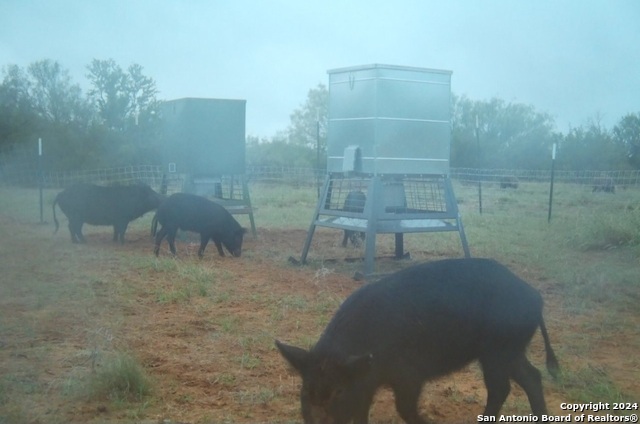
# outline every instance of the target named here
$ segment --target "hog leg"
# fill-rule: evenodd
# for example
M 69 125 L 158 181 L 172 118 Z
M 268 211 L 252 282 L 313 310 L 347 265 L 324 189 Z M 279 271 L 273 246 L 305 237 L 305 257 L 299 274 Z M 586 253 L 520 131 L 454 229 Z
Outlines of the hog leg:
M 483 415 L 488 416 L 497 416 L 510 391 L 509 373 L 505 366 L 504 358 L 499 357 L 485 358 L 481 358 L 480 361 L 483 371 L 485 385 L 487 390 L 487 401 Z
M 547 415 L 547 411 L 542 388 L 542 381 L 540 371 L 533 366 L 527 359 L 523 353 L 514 363 L 511 372 L 511 376 L 514 381 L 523 388 L 528 397 L 533 414 L 539 417 L 542 415 Z
M 86 241 L 84 237 L 83 236 L 82 231 L 83 221 L 69 220 L 69 229 L 71 234 L 71 238 L 73 243 L 85 243 Z
M 225 255 L 222 244 L 220 241 L 216 240 L 214 240 L 216 247 L 220 256 L 224 257 Z
M 175 240 L 178 228 L 177 227 L 175 228 L 171 228 L 167 230 L 167 237 L 171 253 L 175 256 L 176 255 Z
M 344 230 L 344 234 L 342 242 L 342 247 L 346 247 L 349 239 L 350 239 L 350 235 L 351 231 L 347 230 Z
M 407 374 L 404 374 L 404 378 L 401 379 L 395 384 L 392 387 L 394 393 L 397 412 L 406 423 L 415 424 L 426 424 L 428 423 L 419 416 L 417 407 L 422 388 L 423 381 Z
M 210 236 L 203 233 L 200 234 L 201 240 L 201 242 L 200 247 L 198 251 L 198 255 L 201 259 L 203 256 L 203 254 L 206 247 L 210 238 Z
M 159 256 L 159 251 L 160 245 L 163 239 L 167 234 L 167 231 L 165 227 L 162 227 L 157 233 L 155 239 L 154 252 L 155 256 Z

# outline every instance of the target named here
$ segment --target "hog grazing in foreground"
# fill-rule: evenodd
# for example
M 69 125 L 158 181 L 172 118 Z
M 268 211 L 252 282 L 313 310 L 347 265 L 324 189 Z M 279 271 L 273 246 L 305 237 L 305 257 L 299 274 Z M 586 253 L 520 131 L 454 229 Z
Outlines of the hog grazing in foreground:
M 210 239 L 214 241 L 220 256 L 224 256 L 223 245 L 235 257 L 241 256 L 243 238 L 246 231 L 223 206 L 198 195 L 183 193 L 176 193 L 167 198 L 158 209 L 152 223 L 152 233 L 155 237 L 155 244 L 154 253 L 158 257 L 160 244 L 166 235 L 172 254 L 176 255 L 175 239 L 178 229 L 200 233 L 201 243 L 197 254 L 201 258 Z M 163 226 L 156 232 L 158 222 Z
M 114 231 L 112 240 L 124 243 L 124 236 L 129 222 L 158 207 L 163 197 L 145 184 L 106 186 L 100 186 L 92 184 L 76 184 L 59 193 L 53 203 L 53 217 L 55 224 L 55 233 L 59 227 L 55 208 L 57 204 L 69 220 L 69 228 L 72 243 L 85 243 L 85 239 L 82 233 L 82 227 L 84 223 L 95 225 L 113 225 Z
M 419 415 L 417 406 L 423 383 L 448 374 L 475 360 L 481 364 L 488 395 L 484 416 L 497 416 L 510 390 L 510 378 L 519 384 L 527 394 L 533 414 L 539 416 L 547 413 L 541 382 L 541 373 L 526 359 L 525 350 L 537 328 L 541 329 L 545 347 L 547 368 L 555 376 L 559 367 L 549 341 L 542 314 L 543 302 L 538 292 L 499 263 L 488 259 L 449 259 L 410 267 L 360 288 L 346 299 L 327 326 L 316 345 L 309 351 L 276 341 L 276 346 L 284 357 L 302 377 L 301 404 L 304 423 L 367 423 L 370 406 L 376 390 L 383 385 L 393 389 L 399 415 L 406 423 L 426 423 Z
M 352 191 L 347 194 L 344 205 L 343 210 L 349 212 L 362 213 L 366 202 L 366 195 L 360 191 Z M 361 241 L 365 240 L 365 233 L 351 230 L 344 230 L 344 234 L 341 246 L 346 247 L 349 240 L 355 247 L 359 246 Z

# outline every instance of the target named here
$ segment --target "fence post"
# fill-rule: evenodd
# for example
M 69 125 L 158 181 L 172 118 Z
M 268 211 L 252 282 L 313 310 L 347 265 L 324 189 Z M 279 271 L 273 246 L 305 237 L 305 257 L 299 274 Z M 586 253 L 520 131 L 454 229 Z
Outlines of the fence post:
M 38 140 L 38 174 L 39 196 L 40 218 L 40 223 L 42 224 L 44 223 L 43 218 L 43 179 L 44 179 L 42 167 L 42 141 L 40 137 Z
M 548 214 L 548 222 L 549 224 L 551 219 L 552 205 L 553 196 L 554 180 L 554 171 L 555 165 L 556 149 L 556 145 L 555 143 L 553 144 L 552 153 L 551 174 L 550 189 L 549 201 Z

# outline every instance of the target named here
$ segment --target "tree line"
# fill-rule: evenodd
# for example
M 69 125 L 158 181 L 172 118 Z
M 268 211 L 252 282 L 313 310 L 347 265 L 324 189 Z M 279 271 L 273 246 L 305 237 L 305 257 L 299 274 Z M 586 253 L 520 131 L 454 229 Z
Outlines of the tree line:
M 35 62 L 24 68 L 10 64 L 3 68 L 0 89 L 0 154 L 46 136 L 45 166 L 50 170 L 66 170 L 153 164 L 159 164 L 158 141 L 161 135 L 160 101 L 155 81 L 145 74 L 142 66 L 134 63 L 124 69 L 112 59 L 101 60 L 95 59 L 86 67 L 86 77 L 90 87 L 85 94 L 78 84 L 73 82 L 68 71 L 56 61 L 48 59 Z M 451 105 L 451 166 L 460 168 L 544 169 L 548 168 L 553 144 L 557 146 L 557 169 L 575 170 L 640 169 L 640 113 L 631 113 L 621 118 L 612 129 L 605 128 L 597 117 L 586 120 L 585 124 L 572 128 L 565 133 L 558 131 L 553 117 L 526 104 L 505 102 L 501 99 L 475 100 L 453 94 Z M 289 126 L 271 137 L 247 135 L 247 164 L 254 166 L 287 166 L 321 168 L 326 167 L 326 151 L 329 93 L 324 83 L 308 90 L 306 101 L 291 113 Z
M 48 170 L 68 170 L 123 166 L 133 164 L 157 164 L 155 142 L 158 138 L 160 126 L 158 91 L 154 80 L 144 74 L 142 66 L 135 63 L 124 69 L 112 59 L 102 60 L 94 59 L 86 68 L 86 76 L 91 88 L 84 94 L 78 84 L 73 82 L 68 71 L 56 61 L 47 59 L 32 63 L 25 68 L 15 65 L 4 66 L 0 93 L 0 153 L 10 153 L 14 148 L 29 144 L 33 145 L 38 138 L 44 138 L 45 152 L 43 159 Z
M 556 145 L 557 168 L 571 171 L 640 169 L 640 113 L 630 113 L 620 119 L 612 129 L 605 128 L 598 117 L 587 119 L 585 124 L 572 128 L 564 134 L 558 130 L 554 118 L 547 113 L 537 111 L 533 106 L 519 103 L 510 103 L 498 98 L 487 100 L 475 100 L 453 94 L 451 105 L 451 166 L 458 168 L 521 169 L 531 170 L 546 169 L 550 166 L 552 148 Z M 328 89 L 321 84 L 308 91 L 306 102 L 291 114 L 289 127 L 271 140 L 260 140 L 256 137 L 248 138 L 249 145 L 257 155 L 248 155 L 252 163 L 259 164 L 267 158 L 271 165 L 289 165 L 293 158 L 286 155 L 284 146 L 295 146 L 299 151 L 295 164 L 313 166 L 316 162 L 316 148 L 320 147 L 321 168 L 325 166 L 325 151 L 328 122 Z

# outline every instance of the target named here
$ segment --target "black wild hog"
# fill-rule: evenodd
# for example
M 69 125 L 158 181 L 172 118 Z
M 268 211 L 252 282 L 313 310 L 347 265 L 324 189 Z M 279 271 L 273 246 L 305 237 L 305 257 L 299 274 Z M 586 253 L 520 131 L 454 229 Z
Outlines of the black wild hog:
M 362 213 L 366 202 L 366 195 L 360 191 L 352 191 L 347 194 L 344 205 L 343 210 L 349 212 Z M 342 247 L 346 247 L 349 239 L 353 245 L 357 247 L 365 238 L 365 233 L 351 230 L 344 230 L 344 234 L 342 243 Z
M 210 239 L 214 241 L 220 256 L 224 256 L 223 245 L 235 257 L 241 256 L 243 237 L 246 231 L 224 207 L 203 197 L 192 194 L 182 193 L 177 193 L 170 196 L 160 205 L 152 221 L 152 235 L 155 235 L 155 244 L 154 253 L 158 257 L 160 244 L 166 235 L 172 254 L 176 255 L 175 242 L 176 233 L 178 229 L 199 233 L 201 237 L 201 244 L 197 254 L 201 258 Z M 163 226 L 156 232 L 158 222 Z
M 615 194 L 615 185 L 613 179 L 604 177 L 602 178 L 598 178 L 594 180 L 592 192 L 596 192 L 600 191 Z
M 77 184 L 66 189 L 59 193 L 53 203 L 53 217 L 55 224 L 55 233 L 59 227 L 55 208 L 57 204 L 69 220 L 69 228 L 72 243 L 82 243 L 86 241 L 82 233 L 82 227 L 84 223 L 92 225 L 113 225 L 114 231 L 112 240 L 124 243 L 124 236 L 129 222 L 160 206 L 162 197 L 147 185 L 143 184 L 130 185 L 100 186 L 92 184 Z
M 510 378 L 519 384 L 527 394 L 533 413 L 538 416 L 547 413 L 539 371 L 526 359 L 525 349 L 539 326 L 544 340 L 547 367 L 554 376 L 559 368 L 542 317 L 543 301 L 538 292 L 499 263 L 488 259 L 449 259 L 410 267 L 360 288 L 346 299 L 327 326 L 317 343 L 310 351 L 276 342 L 279 351 L 302 377 L 301 402 L 304 423 L 367 423 L 370 406 L 376 390 L 384 385 L 394 390 L 398 414 L 406 423 L 426 423 L 418 414 L 417 402 L 424 382 L 446 375 L 477 359 L 481 365 L 488 394 L 484 415 L 497 416 L 510 390 Z
M 509 188 L 518 189 L 519 185 L 519 181 L 517 177 L 515 176 L 504 176 L 500 178 L 500 188 L 504 189 Z

